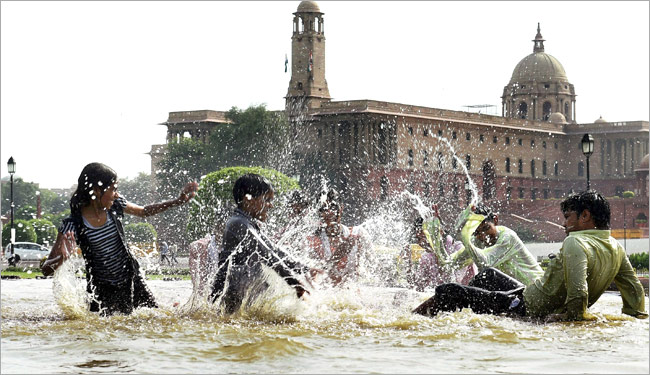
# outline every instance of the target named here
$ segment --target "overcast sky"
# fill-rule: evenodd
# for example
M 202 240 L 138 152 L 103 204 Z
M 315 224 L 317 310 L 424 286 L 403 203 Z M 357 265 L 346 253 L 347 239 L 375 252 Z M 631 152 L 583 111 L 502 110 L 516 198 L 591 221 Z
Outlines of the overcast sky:
M 221 110 L 265 103 L 269 109 L 282 109 L 291 72 L 284 73 L 284 54 L 291 58 L 292 19 L 299 2 L 5 2 L 1 5 L 1 174 L 7 176 L 7 161 L 11 155 L 17 160 L 17 176 L 47 188 L 61 188 L 73 186 L 84 164 L 98 160 L 114 168 L 120 177 L 134 177 L 140 172 L 151 172 L 148 153 L 152 144 L 164 144 L 166 128 L 160 125 L 172 111 L 212 109 Z M 532 52 L 538 21 L 545 40 L 545 52 L 559 59 L 577 93 L 577 122 L 592 122 L 602 115 L 608 121 L 649 120 L 649 9 L 647 1 L 627 2 L 336 2 L 320 1 L 320 10 L 325 13 L 326 77 L 333 100 L 371 99 L 463 111 L 465 105 L 492 104 L 501 115 L 500 97 L 517 63 Z

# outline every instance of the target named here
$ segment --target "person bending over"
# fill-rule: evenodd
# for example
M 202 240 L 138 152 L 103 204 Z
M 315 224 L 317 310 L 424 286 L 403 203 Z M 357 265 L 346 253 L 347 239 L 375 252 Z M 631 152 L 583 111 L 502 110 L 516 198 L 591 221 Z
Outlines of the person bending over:
M 186 185 L 177 199 L 142 207 L 126 201 L 117 191 L 118 179 L 114 170 L 102 163 L 90 163 L 84 167 L 78 179 L 78 185 L 70 201 L 71 215 L 63 221 L 53 248 L 41 269 L 45 276 L 51 275 L 69 256 L 79 243 L 85 263 L 87 283 L 87 292 L 90 298 L 90 311 L 97 312 L 103 315 L 110 315 L 117 312 L 129 315 L 137 306 L 157 307 L 155 300 L 145 283 L 139 269 L 139 264 L 131 252 L 125 238 L 122 222 L 125 213 L 141 217 L 147 217 L 164 211 L 172 207 L 184 204 L 194 196 L 198 187 L 197 182 L 191 182 Z
M 429 316 L 435 316 L 441 311 L 454 311 L 468 306 L 476 313 L 502 314 L 543 318 L 547 321 L 582 320 L 588 319 L 587 308 L 595 303 L 613 281 L 621 294 L 623 304 L 622 313 L 639 318 L 646 318 L 644 290 L 623 248 L 618 241 L 611 236 L 609 228 L 611 216 L 609 202 L 600 194 L 591 190 L 570 195 L 561 203 L 566 237 L 558 254 L 552 257 L 544 275 L 527 286 L 520 286 L 510 290 L 504 289 L 498 291 L 456 284 L 444 284 L 436 287 L 434 296 L 416 308 L 413 312 Z M 516 285 L 516 280 L 502 273 L 493 273 L 494 283 Z

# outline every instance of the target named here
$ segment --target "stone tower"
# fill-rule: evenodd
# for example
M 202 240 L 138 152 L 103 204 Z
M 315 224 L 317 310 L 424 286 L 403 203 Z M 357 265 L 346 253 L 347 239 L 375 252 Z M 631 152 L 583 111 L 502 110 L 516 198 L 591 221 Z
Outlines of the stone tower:
M 297 110 L 321 107 L 321 103 L 330 101 L 330 96 L 325 75 L 325 42 L 323 14 L 316 3 L 312 1 L 302 1 L 294 14 L 293 24 L 292 47 L 291 78 L 286 99 L 287 110 L 291 113 Z
M 539 23 L 534 41 L 534 48 L 533 53 L 527 56 L 518 63 L 513 72 L 510 82 L 504 89 L 502 99 L 502 115 L 506 117 L 563 123 L 576 123 L 575 101 L 576 97 L 574 87 L 568 80 L 564 68 L 556 58 L 544 52 L 544 39 L 541 34 Z

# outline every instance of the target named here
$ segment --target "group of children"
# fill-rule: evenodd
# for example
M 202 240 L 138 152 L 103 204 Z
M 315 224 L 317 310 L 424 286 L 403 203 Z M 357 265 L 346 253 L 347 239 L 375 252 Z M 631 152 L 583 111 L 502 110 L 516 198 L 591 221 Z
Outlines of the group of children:
M 508 228 L 498 225 L 498 216 L 485 206 L 469 207 L 461 213 L 462 228 L 459 241 L 444 235 L 436 207 L 431 218 L 418 218 L 413 229 L 413 240 L 424 250 L 416 270 L 411 269 L 409 281 L 419 290 L 435 286 L 435 295 L 415 309 L 415 313 L 434 317 L 439 312 L 471 307 L 474 312 L 549 317 L 560 319 L 584 319 L 587 306 L 593 304 L 612 281 L 616 282 L 623 298 L 623 313 L 645 318 L 644 291 L 619 243 L 609 235 L 609 206 L 606 200 L 593 190 L 569 196 L 562 204 L 567 238 L 545 273 L 516 234 Z M 241 309 L 242 304 L 263 293 L 269 286 L 263 270 L 264 265 L 277 273 L 295 292 L 298 299 L 309 292 L 315 279 L 319 278 L 336 287 L 358 279 L 361 261 L 373 247 L 368 234 L 362 227 L 349 227 L 341 224 L 343 206 L 339 194 L 333 189 L 323 192 L 317 203 L 319 222 L 315 230 L 305 234 L 292 229 L 305 220 L 306 200 L 296 191 L 290 200 L 293 215 L 285 229 L 273 236 L 264 229 L 276 194 L 272 184 L 261 175 L 247 174 L 235 181 L 233 197 L 237 207 L 223 227 L 216 230 L 224 238 L 208 237 L 192 244 L 190 248 L 190 267 L 195 288 L 208 286 L 209 298 L 227 315 Z M 77 190 L 71 200 L 71 215 L 64 222 L 48 260 L 41 266 L 45 276 L 52 274 L 79 243 L 85 261 L 90 309 L 108 315 L 118 312 L 127 314 L 139 306 L 156 307 L 156 302 L 140 275 L 138 263 L 128 249 L 121 222 L 124 213 L 145 217 L 185 203 L 196 194 L 199 185 L 190 181 L 177 199 L 143 207 L 128 202 L 117 194 L 117 174 L 104 164 L 92 163 L 85 167 L 79 178 Z M 294 259 L 280 243 L 287 240 L 309 250 L 309 258 L 317 261 L 309 266 Z M 474 238 L 485 246 L 476 247 Z

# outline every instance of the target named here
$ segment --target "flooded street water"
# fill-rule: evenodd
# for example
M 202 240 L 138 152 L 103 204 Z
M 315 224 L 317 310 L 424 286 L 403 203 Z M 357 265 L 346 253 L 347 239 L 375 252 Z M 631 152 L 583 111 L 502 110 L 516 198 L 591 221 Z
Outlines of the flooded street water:
M 162 307 L 158 309 L 140 309 L 130 316 L 101 317 L 87 312 L 84 306 L 76 302 L 74 293 L 56 302 L 53 293 L 53 279 L 41 280 L 2 280 L 2 373 L 364 373 L 648 373 L 649 328 L 648 320 L 639 320 L 620 314 L 621 300 L 617 292 L 607 292 L 589 311 L 599 319 L 593 322 L 543 324 L 501 317 L 473 314 L 470 310 L 440 316 L 434 319 L 411 314 L 410 310 L 430 295 L 397 288 L 358 288 L 334 291 L 316 291 L 304 302 L 292 297 L 244 317 L 229 319 L 221 317 L 207 308 L 185 313 L 183 306 L 191 296 L 191 281 L 147 281 Z M 83 280 L 77 279 L 76 291 L 82 291 Z

